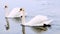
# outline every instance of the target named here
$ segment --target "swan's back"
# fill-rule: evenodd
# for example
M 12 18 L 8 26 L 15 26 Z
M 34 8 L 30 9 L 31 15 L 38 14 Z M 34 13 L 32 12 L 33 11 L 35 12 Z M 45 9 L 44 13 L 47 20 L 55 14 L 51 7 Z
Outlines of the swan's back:
M 42 20 L 48 20 L 48 17 L 43 15 L 38 15 L 34 18 L 44 21 Z
M 20 9 L 19 11 L 20 8 L 13 8 L 9 15 L 7 16 L 10 17 L 18 17 L 19 14 L 20 16 L 20 11 L 19 13 Z
M 39 22 L 43 21 L 48 20 L 47 16 L 39 15 L 35 16 L 33 19 L 32 18 L 30 22 Z

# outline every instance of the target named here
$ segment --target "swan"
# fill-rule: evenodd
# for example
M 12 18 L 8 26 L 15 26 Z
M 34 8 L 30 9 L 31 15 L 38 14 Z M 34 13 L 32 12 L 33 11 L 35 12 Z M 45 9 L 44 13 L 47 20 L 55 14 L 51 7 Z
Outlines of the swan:
M 20 25 L 29 26 L 50 26 L 50 23 L 54 20 L 49 20 L 47 16 L 42 15 L 38 15 L 33 18 L 28 22 L 26 24 L 25 19 L 25 12 L 23 11 L 20 12 L 23 14 L 22 19 L 22 24 Z
M 11 12 L 8 14 L 8 10 L 7 12 L 8 7 L 6 6 L 5 5 L 6 15 L 5 17 L 12 18 L 17 17 L 21 17 L 22 15 L 20 12 L 20 10 L 23 8 L 19 9 L 21 8 L 13 8 Z M 28 13 L 25 13 L 25 17 L 27 14 Z

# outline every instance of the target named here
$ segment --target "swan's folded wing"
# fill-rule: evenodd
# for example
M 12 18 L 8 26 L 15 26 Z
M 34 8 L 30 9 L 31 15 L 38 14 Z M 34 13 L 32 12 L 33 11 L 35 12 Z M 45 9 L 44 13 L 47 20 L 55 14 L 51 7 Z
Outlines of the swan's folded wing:
M 43 21 L 42 23 L 47 24 L 45 25 L 52 24 L 50 23 L 54 20 L 50 19 L 52 20 Z

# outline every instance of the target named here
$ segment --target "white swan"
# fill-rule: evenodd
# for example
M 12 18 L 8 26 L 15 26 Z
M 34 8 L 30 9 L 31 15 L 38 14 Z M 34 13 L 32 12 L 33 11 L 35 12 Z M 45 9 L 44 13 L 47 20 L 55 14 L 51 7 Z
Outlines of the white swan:
M 23 16 L 22 19 L 22 25 L 29 26 L 39 26 L 50 25 L 50 24 L 52 21 L 53 20 L 49 20 L 47 16 L 39 15 L 36 16 L 27 23 L 25 21 L 25 13 L 26 12 L 22 11 Z
M 13 18 L 16 17 L 21 17 L 22 15 L 20 12 L 20 8 L 13 8 L 11 12 L 8 14 L 7 8 L 9 7 L 5 6 L 6 12 L 6 16 L 5 17 Z M 27 14 L 28 13 L 25 13 L 25 17 Z
M 27 23 L 24 23 L 24 25 L 29 26 L 43 26 L 44 24 L 49 25 L 51 21 L 52 23 L 52 20 L 47 20 L 49 19 L 45 16 L 38 15 L 36 16 Z

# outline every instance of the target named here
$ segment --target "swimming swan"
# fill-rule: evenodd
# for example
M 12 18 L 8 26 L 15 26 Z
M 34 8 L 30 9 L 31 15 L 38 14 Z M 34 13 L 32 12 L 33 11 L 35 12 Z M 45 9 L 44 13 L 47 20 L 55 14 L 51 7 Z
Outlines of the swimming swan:
M 50 25 L 50 23 L 54 20 L 49 20 L 47 16 L 39 15 L 38 15 L 33 18 L 28 22 L 26 24 L 25 19 L 25 12 L 24 11 L 20 12 L 23 14 L 22 19 L 22 25 L 29 26 L 41 26 Z
M 9 15 L 7 10 L 8 8 L 9 7 L 5 6 L 6 14 L 5 18 L 6 17 L 12 18 L 17 17 L 21 17 L 22 15 L 20 12 L 21 9 L 19 8 L 13 8 L 11 12 L 10 11 Z M 27 14 L 28 13 L 25 13 L 25 17 Z

